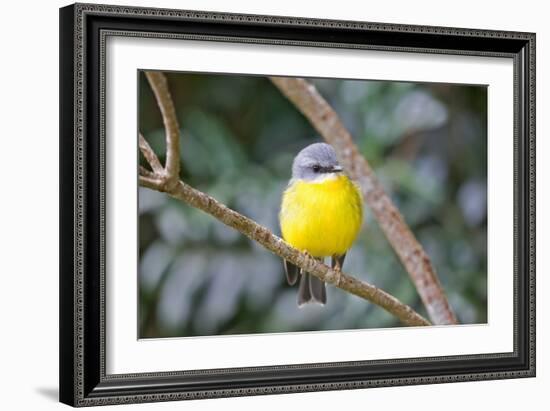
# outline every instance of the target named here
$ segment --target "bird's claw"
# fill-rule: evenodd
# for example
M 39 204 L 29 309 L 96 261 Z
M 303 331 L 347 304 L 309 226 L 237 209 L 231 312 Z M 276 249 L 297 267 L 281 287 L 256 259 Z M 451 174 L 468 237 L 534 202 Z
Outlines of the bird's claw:
M 309 252 L 304 250 L 303 253 L 308 259 L 312 259 L 314 258 Z M 300 270 L 300 273 L 303 274 L 305 273 L 304 270 Z
M 336 263 L 333 269 L 336 273 L 336 286 L 338 286 L 339 287 L 341 282 L 342 274 L 341 268 L 339 263 Z

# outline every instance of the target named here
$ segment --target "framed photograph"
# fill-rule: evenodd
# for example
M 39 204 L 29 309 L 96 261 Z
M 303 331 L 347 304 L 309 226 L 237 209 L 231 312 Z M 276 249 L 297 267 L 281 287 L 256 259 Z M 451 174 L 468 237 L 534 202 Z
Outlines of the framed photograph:
M 60 234 L 60 401 L 75 406 L 82 406 L 528 377 L 535 376 L 535 34 L 528 33 L 82 4 L 60 9 Z

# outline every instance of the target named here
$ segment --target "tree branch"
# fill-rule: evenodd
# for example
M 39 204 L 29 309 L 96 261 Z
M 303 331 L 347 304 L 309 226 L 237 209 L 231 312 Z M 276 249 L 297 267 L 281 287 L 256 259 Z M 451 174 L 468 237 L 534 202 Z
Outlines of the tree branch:
M 405 325 L 416 326 L 431 325 L 428 321 L 410 307 L 402 303 L 396 298 L 374 286 L 343 273 L 339 273 L 322 263 L 302 253 L 288 244 L 261 225 L 231 209 L 204 193 L 191 187 L 178 179 L 177 184 L 166 184 L 166 169 L 155 173 L 155 178 L 149 175 L 139 174 L 140 185 L 155 190 L 163 192 L 211 215 L 223 223 L 235 229 L 280 257 L 287 260 L 324 281 L 362 298 L 366 299 L 383 308 L 401 320 Z M 140 140 L 140 148 L 152 169 L 159 160 L 148 144 Z M 174 166 L 179 170 L 179 153 L 178 146 L 173 144 L 167 146 L 167 158 L 171 156 L 178 163 Z M 165 111 L 161 110 L 165 124 L 176 124 L 175 120 L 164 117 L 175 115 L 175 111 Z M 170 104 L 173 108 L 167 87 L 163 98 L 170 100 Z M 163 73 L 155 73 L 157 77 L 155 80 L 165 84 L 159 77 L 163 77 Z M 178 137 L 179 139 L 179 129 L 175 128 Z
M 354 143 L 351 135 L 327 101 L 320 95 L 314 85 L 301 78 L 271 77 L 273 83 L 297 108 L 328 143 L 332 145 L 337 153 L 340 163 L 349 173 L 351 177 L 359 182 L 365 200 L 371 209 L 387 238 L 409 274 L 415 285 L 432 321 L 436 324 L 457 324 L 457 319 L 446 297 L 434 268 L 428 256 L 379 182 L 367 161 L 361 154 Z

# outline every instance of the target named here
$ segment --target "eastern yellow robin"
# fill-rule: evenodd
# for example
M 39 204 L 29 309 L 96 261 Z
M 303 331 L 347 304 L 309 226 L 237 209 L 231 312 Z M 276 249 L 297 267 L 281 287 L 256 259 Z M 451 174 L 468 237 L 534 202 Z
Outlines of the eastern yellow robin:
M 326 143 L 316 143 L 308 146 L 298 153 L 293 162 L 291 180 L 283 195 L 279 217 L 282 236 L 289 244 L 321 261 L 326 257 L 332 257 L 331 266 L 337 270 L 341 269 L 346 254 L 355 240 L 361 227 L 363 206 L 360 188 L 344 172 L 337 160 L 334 149 Z M 300 282 L 297 300 L 299 306 L 313 301 L 325 305 L 327 300 L 325 283 L 316 277 L 301 271 L 288 261 L 284 261 L 286 277 L 289 284 L 294 285 L 300 275 Z

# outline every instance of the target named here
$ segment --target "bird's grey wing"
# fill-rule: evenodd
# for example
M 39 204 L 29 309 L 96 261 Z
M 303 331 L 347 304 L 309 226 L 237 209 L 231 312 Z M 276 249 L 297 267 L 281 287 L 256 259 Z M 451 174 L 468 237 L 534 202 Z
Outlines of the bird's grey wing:
M 297 281 L 299 275 L 300 269 L 295 265 L 286 260 L 282 260 L 284 261 L 284 266 L 286 278 L 289 285 L 294 285 Z
M 342 254 L 344 255 L 337 256 L 337 255 L 332 256 L 331 263 L 331 267 L 334 269 L 336 267 L 337 263 L 341 270 L 346 256 L 346 253 Z

